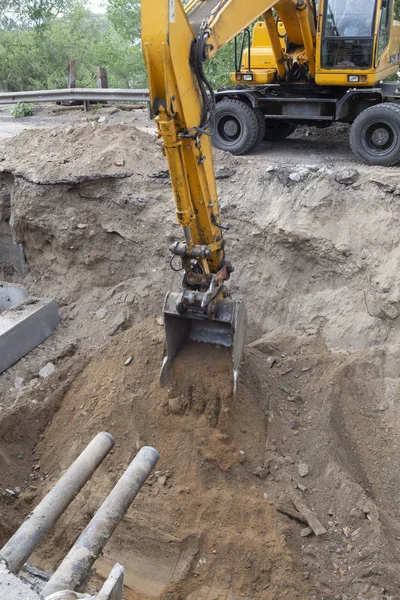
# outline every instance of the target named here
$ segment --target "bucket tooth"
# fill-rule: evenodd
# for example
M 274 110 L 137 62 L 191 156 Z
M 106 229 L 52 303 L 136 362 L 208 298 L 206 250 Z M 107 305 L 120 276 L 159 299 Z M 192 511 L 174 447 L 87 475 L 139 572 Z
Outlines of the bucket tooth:
M 247 323 L 247 313 L 243 301 L 233 301 L 229 299 L 217 300 L 215 315 L 213 319 L 208 318 L 206 314 L 188 310 L 182 314 L 176 308 L 181 294 L 170 292 L 166 296 L 164 307 L 164 322 L 166 339 L 167 353 L 162 366 L 160 378 L 161 385 L 165 386 L 168 382 L 171 366 L 175 358 L 188 340 L 219 345 L 230 348 L 232 355 L 233 379 L 233 389 L 235 394 L 237 389 L 240 365 L 243 353 Z

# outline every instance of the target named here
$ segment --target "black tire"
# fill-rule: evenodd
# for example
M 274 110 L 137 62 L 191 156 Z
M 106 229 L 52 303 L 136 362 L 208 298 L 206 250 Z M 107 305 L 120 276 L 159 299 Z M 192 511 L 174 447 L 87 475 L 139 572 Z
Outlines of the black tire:
M 360 161 L 371 165 L 390 166 L 394 165 L 400 161 L 400 106 L 393 103 L 385 103 L 370 107 L 361 112 L 352 124 L 350 131 L 350 145 L 354 154 Z
M 265 120 L 265 129 L 264 140 L 270 142 L 277 142 L 282 141 L 286 138 L 293 134 L 297 127 L 297 124 L 288 121 L 276 119 L 277 120 L 270 119 Z
M 265 135 L 266 123 L 264 115 L 262 111 L 258 109 L 254 109 L 258 120 L 258 137 L 253 147 L 253 149 L 257 148 L 259 145 L 264 139 Z
M 224 99 L 217 103 L 215 111 L 215 123 L 214 132 L 212 136 L 212 142 L 215 147 L 236 155 L 240 155 L 250 151 L 263 139 L 265 126 L 264 119 L 261 111 L 248 105 L 243 102 L 232 99 Z

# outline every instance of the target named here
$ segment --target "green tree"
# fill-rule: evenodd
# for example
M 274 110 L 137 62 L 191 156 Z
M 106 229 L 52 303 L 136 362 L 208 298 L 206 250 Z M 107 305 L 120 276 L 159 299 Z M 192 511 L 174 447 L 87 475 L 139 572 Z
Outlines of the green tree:
M 28 27 L 41 28 L 55 18 L 67 12 L 72 4 L 73 0 L 0 0 L 0 19 L 4 25 L 10 28 L 18 27 L 23 28 Z
M 107 67 L 110 87 L 135 88 L 146 87 L 147 79 L 142 54 L 139 46 L 128 42 L 118 34 L 105 15 L 95 15 L 80 4 L 73 4 L 65 16 L 53 19 L 38 33 L 37 28 L 28 27 L 17 29 L 0 29 L 0 88 L 4 91 L 62 88 L 66 86 L 67 68 L 68 60 L 77 59 L 77 87 L 96 87 L 95 68 L 99 65 Z
M 114 26 L 117 32 L 130 42 L 139 42 L 140 38 L 140 0 L 109 0 L 107 7 L 107 15 L 109 19 Z
M 230 41 L 227 45 L 220 49 L 213 59 L 206 61 L 204 68 L 206 75 L 210 81 L 214 89 L 224 86 L 228 86 L 231 85 L 231 81 L 230 76 L 232 71 L 234 71 L 235 60 L 234 55 L 234 42 Z

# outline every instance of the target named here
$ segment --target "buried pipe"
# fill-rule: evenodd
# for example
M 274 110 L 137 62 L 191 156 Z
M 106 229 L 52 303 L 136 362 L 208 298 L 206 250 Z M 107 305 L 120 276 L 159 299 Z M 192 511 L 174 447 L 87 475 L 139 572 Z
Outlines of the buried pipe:
M 59 591 L 67 590 L 76 591 L 84 584 L 92 566 L 124 515 L 159 459 L 159 454 L 157 450 L 151 447 L 143 447 L 138 453 L 110 493 L 88 525 L 55 572 L 43 590 L 42 595 L 46 598 Z
M 55 523 L 85 484 L 113 447 L 115 443 L 114 437 L 105 431 L 97 434 L 55 485 L 43 499 L 0 551 L 0 559 L 4 559 L 10 572 L 16 574 L 22 567 L 46 533 Z
M 116 563 L 110 573 L 99 593 L 99 599 L 110 600 L 118 600 L 122 599 L 123 594 L 124 580 L 124 567 L 118 563 Z
M 124 567 L 118 563 L 116 563 L 110 573 L 102 588 L 95 597 L 89 596 L 95 600 L 122 600 L 123 596 L 124 582 Z M 46 600 L 76 600 L 82 597 L 89 597 L 88 595 L 68 590 L 64 590 L 62 591 L 56 592 L 47 597 Z

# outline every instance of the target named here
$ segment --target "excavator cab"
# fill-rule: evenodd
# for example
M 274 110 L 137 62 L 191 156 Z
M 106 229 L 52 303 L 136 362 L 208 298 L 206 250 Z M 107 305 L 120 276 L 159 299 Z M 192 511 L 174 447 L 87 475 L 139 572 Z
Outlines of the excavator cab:
M 326 69 L 371 69 L 373 65 L 373 55 L 375 15 L 376 0 L 333 0 L 327 0 L 325 4 L 325 11 L 323 17 L 322 44 L 321 49 L 321 68 Z M 387 4 L 388 0 L 383 1 Z
M 371 87 L 392 75 L 398 70 L 399 44 L 399 28 L 393 21 L 393 0 L 325 0 L 321 3 L 320 23 L 320 51 L 317 60 L 317 71 L 315 79 L 316 84 L 320 86 L 332 85 L 345 86 L 350 84 L 355 87 Z

